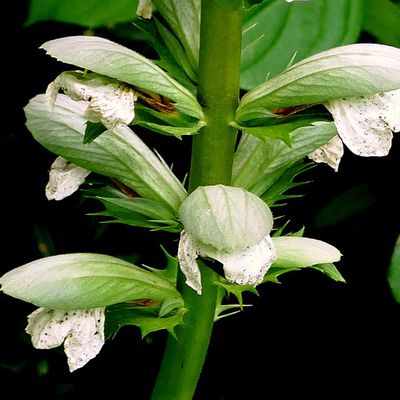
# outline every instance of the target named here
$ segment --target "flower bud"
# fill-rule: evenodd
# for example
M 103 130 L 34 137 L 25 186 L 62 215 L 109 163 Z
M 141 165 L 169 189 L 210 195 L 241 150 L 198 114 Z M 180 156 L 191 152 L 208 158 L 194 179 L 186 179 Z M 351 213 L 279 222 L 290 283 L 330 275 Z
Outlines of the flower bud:
M 178 252 L 178 257 L 181 269 L 186 277 L 186 283 L 201 295 L 201 275 L 196 260 L 199 255 L 222 262 L 225 276 L 228 280 L 235 283 L 257 285 L 262 281 L 265 274 L 276 257 L 274 246 L 269 235 L 272 229 L 273 219 L 270 209 L 261 199 L 244 189 L 220 185 L 197 188 L 182 204 L 180 208 L 180 217 L 185 229 L 181 235 Z
M 260 242 L 272 230 L 273 218 L 270 209 L 262 200 L 253 194 L 243 189 L 221 185 L 199 187 L 187 197 L 180 207 L 180 218 L 186 232 L 190 234 L 195 242 L 203 245 L 207 245 L 218 251 L 227 252 L 243 250 Z

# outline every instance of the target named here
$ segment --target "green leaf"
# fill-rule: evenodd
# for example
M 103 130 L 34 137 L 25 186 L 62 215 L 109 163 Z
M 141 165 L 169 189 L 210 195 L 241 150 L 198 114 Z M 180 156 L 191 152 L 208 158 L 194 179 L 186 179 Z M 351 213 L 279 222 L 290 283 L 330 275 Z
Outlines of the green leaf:
M 26 24 L 30 25 L 38 22 L 51 20 L 56 21 L 75 24 L 93 28 L 110 25 L 130 21 L 136 18 L 137 0 L 113 0 L 112 4 L 107 0 L 31 0 Z
M 248 127 L 246 126 L 241 126 L 235 123 L 230 124 L 246 133 L 250 134 L 259 138 L 263 140 L 269 138 L 282 140 L 286 144 L 291 147 L 290 133 L 297 129 L 297 128 L 311 125 L 313 123 L 321 121 L 321 118 L 311 117 L 299 117 L 289 122 L 285 122 L 287 118 L 283 119 L 274 118 L 271 122 L 271 125 L 255 126 Z
M 270 207 L 276 203 L 287 199 L 301 197 L 301 195 L 293 194 L 283 194 L 290 189 L 301 186 L 308 182 L 294 182 L 295 177 L 313 166 L 310 164 L 306 164 L 298 163 L 300 164 L 295 164 L 284 171 L 274 183 L 269 188 L 261 197 Z
M 253 286 L 255 285 L 241 285 L 234 283 L 232 283 L 221 277 L 219 277 L 219 280 L 215 283 L 226 291 L 227 295 L 234 295 L 239 303 L 240 307 L 243 307 L 243 293 L 245 292 L 249 292 L 254 294 L 258 296 L 259 295 L 257 289 Z
M 236 113 L 236 120 L 240 123 L 257 118 L 271 117 L 273 110 L 285 107 L 323 103 L 329 100 L 341 98 L 376 94 L 400 88 L 400 49 L 393 47 L 374 44 L 354 44 L 333 49 L 317 54 L 298 63 L 247 93 L 242 99 Z
M 160 22 L 156 19 L 154 19 L 157 29 L 160 35 L 168 49 L 170 53 L 173 57 L 176 63 L 181 66 L 181 67 L 189 78 L 193 81 L 197 80 L 196 74 L 193 70 L 191 66 L 187 56 L 181 44 L 175 36 Z
M 197 133 L 202 127 L 207 124 L 203 121 L 198 121 L 190 127 L 183 127 L 166 125 L 162 125 L 150 122 L 144 121 L 139 119 L 135 121 L 135 125 L 136 124 L 149 129 L 155 132 L 167 135 L 175 136 L 176 138 L 180 138 L 184 135 L 191 135 Z
M 107 131 L 107 127 L 106 129 L 103 124 L 99 123 L 95 123 L 88 121 L 87 121 L 83 140 L 83 144 L 88 144 L 90 143 L 99 136 Z
M 50 55 L 60 61 L 78 66 L 85 69 L 120 80 L 140 88 L 154 92 L 163 95 L 175 101 L 177 109 L 187 114 L 199 119 L 203 119 L 203 112 L 195 97 L 184 87 L 172 78 L 152 61 L 129 49 L 106 39 L 92 36 L 72 36 L 46 42 L 41 47 Z
M 142 198 L 117 198 L 94 196 L 101 201 L 107 210 L 91 214 L 92 215 L 110 217 L 114 218 L 113 220 L 105 222 L 118 222 L 129 225 L 147 228 L 154 230 L 162 230 L 170 232 L 179 232 L 182 228 L 176 216 L 175 216 L 166 208 L 155 201 Z
M 233 185 L 244 188 L 254 193 L 260 197 L 277 181 L 284 171 L 316 149 L 325 144 L 337 134 L 334 123 L 321 122 L 312 126 L 302 127 L 297 129 L 290 134 L 291 144 L 291 148 L 281 141 L 269 138 L 262 140 L 250 135 L 245 135 L 240 142 L 238 149 L 235 155 L 233 169 Z
M 335 265 L 331 263 L 325 263 L 323 264 L 319 264 L 311 266 L 312 268 L 320 271 L 336 282 L 341 282 L 346 283 L 345 279 L 343 277 L 337 269 Z
M 388 274 L 388 279 L 390 287 L 391 287 L 392 293 L 396 301 L 400 303 L 400 236 L 399 236 L 394 247 L 392 255 L 390 262 Z
M 160 58 L 156 63 L 159 66 L 164 69 L 173 77 L 187 88 L 193 93 L 195 93 L 195 89 L 192 83 L 175 59 L 175 57 L 166 46 L 157 29 L 153 18 L 151 21 L 136 20 L 133 25 L 140 30 L 144 35 L 146 40 L 156 51 Z
M 200 30 L 200 10 L 201 0 L 153 0 L 153 2 L 162 16 L 167 22 L 174 33 L 181 43 L 189 60 L 192 69 L 195 73 L 197 72 L 199 56 Z
M 84 117 L 85 107 L 83 103 L 74 101 L 68 97 L 60 94 L 52 112 L 48 110 L 44 94 L 34 97 L 25 108 L 28 129 L 32 132 L 35 139 L 46 148 L 79 166 L 106 176 L 117 179 L 143 197 L 156 201 L 176 212 L 181 203 L 186 197 L 185 189 L 161 158 L 156 156 L 128 127 L 120 126 L 99 136 L 91 144 L 82 144 L 86 121 Z
M 182 308 L 179 309 L 174 313 L 164 317 L 160 317 L 157 312 L 153 309 L 145 307 L 140 307 L 133 305 L 115 305 L 117 306 L 107 307 L 106 312 L 105 337 L 109 338 L 116 334 L 121 327 L 128 325 L 138 326 L 141 330 L 142 338 L 152 332 L 165 329 L 175 337 L 175 333 L 174 330 L 176 326 L 182 323 L 183 316 L 186 310 Z
M 291 267 L 293 268 L 276 267 L 272 266 L 268 270 L 263 279 L 263 283 L 270 282 L 279 284 L 280 282 L 278 278 L 280 276 L 289 272 L 296 271 L 300 269 L 300 268 Z
M 282 0 L 265 1 L 247 11 L 244 20 L 241 71 L 241 87 L 245 89 L 251 89 L 262 83 L 267 79 L 286 69 L 293 59 L 299 61 L 318 52 L 334 47 L 355 42 L 360 34 L 363 10 L 363 0 L 315 0 L 303 3 L 297 3 L 289 4 Z
M 148 299 L 161 302 L 170 297 L 180 298 L 180 294 L 170 282 L 157 275 L 114 257 L 104 255 L 87 253 L 77 253 L 49 257 L 37 260 L 10 271 L 0 278 L 1 289 L 6 294 L 48 309 L 69 310 L 101 307 L 118 303 L 140 299 Z
M 161 246 L 160 246 L 166 258 L 167 263 L 165 268 L 163 269 L 153 268 L 146 265 L 145 268 L 152 272 L 156 274 L 158 274 L 165 279 L 169 281 L 175 286 L 177 282 L 177 278 L 179 267 L 179 263 L 177 257 L 172 256 Z
M 352 216 L 364 211 L 379 201 L 378 195 L 372 193 L 368 185 L 362 184 L 348 189 L 328 201 L 320 212 L 316 214 L 313 224 L 316 228 L 328 227 L 329 226 L 334 226 L 352 217 Z
M 310 266 L 314 266 L 317 264 L 325 264 L 335 262 L 340 260 L 341 254 L 338 249 L 329 244 L 319 240 L 302 237 L 291 236 L 272 237 L 275 248 L 277 254 L 277 258 L 273 264 L 274 267 L 295 268 L 301 268 Z
M 399 23 L 400 17 L 400 8 L 398 4 L 394 4 L 389 0 L 366 0 L 363 28 L 378 39 L 382 43 L 400 47 L 400 27 Z

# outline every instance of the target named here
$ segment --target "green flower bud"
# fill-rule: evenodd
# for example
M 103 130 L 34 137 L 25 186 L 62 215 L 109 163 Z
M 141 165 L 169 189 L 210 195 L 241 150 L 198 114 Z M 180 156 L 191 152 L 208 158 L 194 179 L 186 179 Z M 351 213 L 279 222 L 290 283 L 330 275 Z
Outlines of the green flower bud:
M 259 243 L 272 230 L 273 218 L 270 209 L 262 200 L 253 194 L 243 189 L 221 185 L 199 187 L 187 197 L 180 207 L 180 219 L 186 230 L 198 244 L 207 245 L 218 251 L 226 252 L 242 250 Z

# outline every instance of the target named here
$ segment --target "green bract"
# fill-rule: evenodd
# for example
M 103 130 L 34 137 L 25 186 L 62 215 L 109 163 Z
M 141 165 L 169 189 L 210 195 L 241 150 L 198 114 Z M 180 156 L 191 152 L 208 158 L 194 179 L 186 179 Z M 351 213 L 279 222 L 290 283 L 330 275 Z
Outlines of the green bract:
M 340 251 L 333 246 L 320 240 L 302 237 L 285 236 L 273 238 L 273 242 L 276 250 L 277 258 L 274 262 L 274 267 L 298 268 L 339 261 L 341 257 Z
M 180 219 L 186 230 L 197 243 L 208 245 L 219 251 L 235 251 L 252 246 L 260 242 L 271 231 L 273 223 L 272 213 L 268 207 L 260 198 L 241 188 L 230 187 L 222 185 L 199 187 L 187 197 L 180 207 Z
M 199 55 L 200 33 L 200 10 L 201 0 L 153 0 L 153 2 L 176 36 L 182 45 L 191 67 L 193 71 L 197 71 Z
M 140 268 L 132 264 L 114 257 L 104 255 L 87 253 L 76 253 L 49 257 L 37 260 L 10 271 L 0 278 L 1 289 L 4 293 L 47 309 L 64 310 L 75 310 L 102 307 L 122 302 L 138 299 L 150 299 L 162 302 L 169 298 L 180 298 L 180 294 L 169 281 L 155 274 Z
M 285 71 L 250 91 L 243 97 L 237 110 L 236 117 L 237 121 L 242 122 L 256 118 L 271 117 L 273 110 L 283 107 L 321 103 L 338 98 L 368 95 L 390 91 L 400 87 L 400 49 L 388 46 L 373 44 L 355 44 L 336 48 L 320 53 L 305 59 L 289 68 Z
M 122 125 L 99 136 L 89 144 L 83 144 L 86 122 L 85 116 L 86 106 L 83 102 L 75 101 L 60 93 L 57 98 L 53 111 L 48 109 L 44 95 L 39 95 L 32 99 L 25 108 L 28 128 L 38 142 L 52 152 L 81 167 L 100 174 L 117 179 L 132 189 L 141 196 L 158 202 L 176 212 L 186 196 L 185 189 L 162 159 L 151 151 L 139 137 L 128 127 Z
M 176 81 L 150 60 L 139 54 L 125 47 L 103 38 L 91 36 L 72 36 L 46 42 L 41 47 L 50 55 L 63 62 L 75 65 L 106 76 L 117 79 L 140 88 L 154 92 L 173 100 L 177 108 L 184 113 L 199 119 L 203 119 L 203 112 L 195 97 L 183 86 Z

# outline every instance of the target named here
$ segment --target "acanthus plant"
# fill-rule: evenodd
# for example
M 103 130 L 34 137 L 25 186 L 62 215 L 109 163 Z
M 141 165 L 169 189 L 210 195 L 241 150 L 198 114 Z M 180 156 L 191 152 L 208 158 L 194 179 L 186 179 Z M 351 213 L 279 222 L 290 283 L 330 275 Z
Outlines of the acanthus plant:
M 50 83 L 46 92 L 33 98 L 26 107 L 27 127 L 38 142 L 58 156 L 52 167 L 46 193 L 49 199 L 62 199 L 77 190 L 91 171 L 104 176 L 104 186 L 87 189 L 89 195 L 99 200 L 105 207 L 103 215 L 122 223 L 146 229 L 166 231 L 180 239 L 175 258 L 169 255 L 167 269 L 142 268 L 113 257 L 96 254 L 65 254 L 41 259 L 12 270 L 0 278 L 2 292 L 41 307 L 30 315 L 27 329 L 36 348 L 49 348 L 64 344 L 71 370 L 81 367 L 99 352 L 104 342 L 104 319 L 109 326 L 108 337 L 120 328 L 120 322 L 139 325 L 143 335 L 166 328 L 170 335 L 161 369 L 153 394 L 154 399 L 189 399 L 193 396 L 206 354 L 214 322 L 226 315 L 225 311 L 242 307 L 242 293 L 266 282 L 276 282 L 279 275 L 306 267 L 316 268 L 335 280 L 344 281 L 334 264 L 342 256 L 336 248 L 319 240 L 284 233 L 274 221 L 270 208 L 286 198 L 285 192 L 298 184 L 292 181 L 306 168 L 307 156 L 318 162 L 326 162 L 337 170 L 343 151 L 342 141 L 355 153 L 362 156 L 381 156 L 388 153 L 393 133 L 400 128 L 400 49 L 374 44 L 352 44 L 321 52 L 304 59 L 248 91 L 239 100 L 241 49 L 244 7 L 242 0 L 209 0 L 165 1 L 139 1 L 139 12 L 146 21 L 150 44 L 162 40 L 161 65 L 108 39 L 92 36 L 72 36 L 46 42 L 41 46 L 51 57 L 80 69 L 63 73 Z M 183 140 L 193 134 L 192 160 L 187 187 L 177 178 L 158 153 L 151 150 L 133 131 L 135 125 Z M 239 304 L 222 305 L 225 293 L 234 293 Z M 138 195 L 132 198 L 119 189 L 120 184 Z M 157 10 L 156 19 L 152 18 L 152 6 Z

